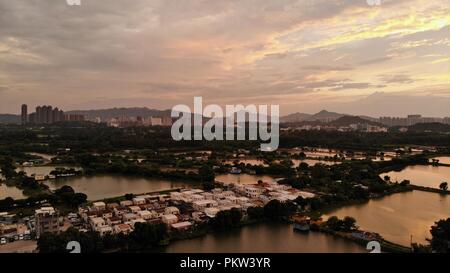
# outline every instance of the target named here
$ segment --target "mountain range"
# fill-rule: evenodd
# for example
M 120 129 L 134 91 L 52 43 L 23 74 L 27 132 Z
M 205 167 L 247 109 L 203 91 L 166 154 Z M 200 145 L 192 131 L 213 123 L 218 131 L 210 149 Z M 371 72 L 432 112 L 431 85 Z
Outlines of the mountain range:
M 77 114 L 84 115 L 88 119 L 93 119 L 99 116 L 103 120 L 109 119 L 117 117 L 138 117 L 136 116 L 146 117 L 157 116 L 162 117 L 171 115 L 171 110 L 160 110 L 152 109 L 144 107 L 135 107 L 131 108 L 116 108 L 93 110 L 75 110 L 65 112 L 68 114 Z
M 172 110 L 159 110 L 142 107 L 135 107 L 131 108 L 116 108 L 92 110 L 76 110 L 64 112 L 67 114 L 76 114 L 83 115 L 88 119 L 93 119 L 98 117 L 105 120 L 117 117 L 134 117 L 139 116 L 144 117 L 157 116 L 161 117 L 170 116 Z M 348 115 L 323 110 L 315 114 L 295 113 L 280 117 L 280 122 L 285 123 L 310 122 L 331 122 Z M 20 115 L 6 114 L 0 114 L 0 123 L 20 123 Z M 367 120 L 376 119 L 369 117 L 360 117 Z
M 345 114 L 335 113 L 337 112 L 331 112 L 324 110 L 321 111 L 315 114 L 298 113 L 288 114 L 290 115 L 280 117 L 280 122 L 284 123 L 289 122 L 319 121 L 322 122 L 329 122 L 345 116 Z

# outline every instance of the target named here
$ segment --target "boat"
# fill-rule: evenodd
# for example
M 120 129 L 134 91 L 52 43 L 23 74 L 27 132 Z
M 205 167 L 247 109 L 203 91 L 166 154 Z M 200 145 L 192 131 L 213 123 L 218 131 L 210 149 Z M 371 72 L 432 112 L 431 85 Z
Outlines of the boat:
M 310 226 L 311 222 L 310 218 L 306 216 L 293 216 L 292 219 L 294 223 L 293 225 L 293 229 L 294 231 L 307 232 L 310 230 Z
M 234 167 L 232 167 L 230 173 L 231 174 L 239 174 L 243 171 L 241 169 Z
M 310 224 L 305 222 L 303 223 L 294 223 L 293 227 L 294 231 L 307 232 L 310 230 Z

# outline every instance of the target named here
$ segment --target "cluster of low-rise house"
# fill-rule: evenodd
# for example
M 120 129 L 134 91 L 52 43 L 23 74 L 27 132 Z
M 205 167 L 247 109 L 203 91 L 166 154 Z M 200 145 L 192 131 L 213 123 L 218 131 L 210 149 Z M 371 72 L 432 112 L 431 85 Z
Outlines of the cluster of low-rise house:
M 314 193 L 300 191 L 289 186 L 274 182 L 272 183 L 262 183 L 250 185 L 236 184 L 228 184 L 221 188 L 216 188 L 209 191 L 198 189 L 189 189 L 171 192 L 167 194 L 147 195 L 140 195 L 128 200 L 121 201 L 116 203 L 94 202 L 90 206 L 80 207 L 78 213 L 84 223 L 84 229 L 90 229 L 98 232 L 102 235 L 109 234 L 127 234 L 133 231 L 137 223 L 162 223 L 167 225 L 170 230 L 185 231 L 199 223 L 205 222 L 214 217 L 221 211 L 230 210 L 234 208 L 239 209 L 245 213 L 249 207 L 262 207 L 270 201 L 275 199 L 281 202 L 293 201 L 299 196 L 306 198 L 314 198 Z
M 303 125 L 292 128 L 290 127 L 281 129 L 285 131 L 287 130 L 308 131 L 334 131 L 347 132 L 356 131 L 372 133 L 387 132 L 388 132 L 388 128 L 384 126 L 380 126 L 367 124 L 349 124 L 348 126 L 326 125 L 311 125 L 307 124 L 309 125 Z
M 71 226 L 81 231 L 94 230 L 102 235 L 111 234 L 128 234 L 133 231 L 137 223 L 162 223 L 168 226 L 169 230 L 185 231 L 200 223 L 208 222 L 212 218 L 216 217 L 217 213 L 235 208 L 241 210 L 245 216 L 249 207 L 262 207 L 271 200 L 277 200 L 281 202 L 293 201 L 299 196 L 306 198 L 314 197 L 313 193 L 298 190 L 284 184 L 262 182 L 257 184 L 225 184 L 221 187 L 206 191 L 199 189 L 187 189 L 174 191 L 164 194 L 149 194 L 136 196 L 130 200 L 125 200 L 118 202 L 107 203 L 103 201 L 94 202 L 87 206 L 78 207 L 78 213 L 72 213 L 62 218 L 57 210 L 48 205 L 36 210 L 34 216 L 21 219 L 5 212 L 0 213 L 0 235 L 3 244 L 7 242 L 6 238 L 9 236 L 13 239 L 32 238 L 37 237 L 46 232 L 57 233 Z
M 0 245 L 6 244 L 8 242 L 18 240 L 31 239 L 31 232 L 34 226 L 34 219 L 27 217 L 23 219 L 18 218 L 15 214 L 11 214 L 6 212 L 0 212 Z

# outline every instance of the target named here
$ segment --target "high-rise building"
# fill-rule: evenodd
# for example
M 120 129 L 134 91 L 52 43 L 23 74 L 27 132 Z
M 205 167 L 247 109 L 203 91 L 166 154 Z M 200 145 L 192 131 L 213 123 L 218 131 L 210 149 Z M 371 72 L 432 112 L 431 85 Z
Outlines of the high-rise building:
M 66 114 L 68 115 L 64 115 L 64 120 L 67 121 L 83 121 L 85 120 L 85 116 L 84 115 L 76 114 Z
M 163 116 L 162 119 L 162 125 L 165 126 L 172 126 L 173 121 L 171 116 Z
M 35 218 L 36 236 L 39 237 L 44 233 L 48 232 L 53 233 L 58 233 L 59 231 L 59 215 L 57 211 L 52 207 L 42 207 L 42 208 L 35 210 Z
M 30 123 L 39 124 L 52 124 L 50 123 L 65 121 L 65 117 L 64 112 L 57 107 L 53 108 L 52 106 L 48 105 L 49 106 L 46 105 L 42 106 L 37 106 L 36 108 L 36 112 L 29 115 L 29 121 Z
M 64 115 L 63 111 L 58 109 L 58 107 L 55 107 L 52 112 L 52 121 L 55 122 L 59 122 L 64 121 Z
M 42 123 L 42 108 L 41 106 L 37 106 L 36 109 L 35 123 L 38 124 Z
M 161 126 L 162 124 L 162 118 L 160 117 L 152 117 L 150 118 L 151 122 L 151 125 L 154 126 Z
M 25 104 L 24 103 L 21 107 L 21 121 L 22 125 L 23 125 L 27 124 L 28 120 L 27 105 Z
M 422 116 L 417 114 L 413 115 L 408 115 L 407 118 L 407 125 L 409 126 L 414 125 L 418 123 L 421 123 L 422 121 Z
M 52 105 L 51 107 L 50 105 L 45 107 L 45 119 L 44 123 L 48 123 L 47 124 L 53 123 L 53 116 Z
M 29 114 L 28 118 L 28 122 L 32 124 L 36 124 L 37 123 L 36 120 L 36 113 L 32 113 L 30 114 Z

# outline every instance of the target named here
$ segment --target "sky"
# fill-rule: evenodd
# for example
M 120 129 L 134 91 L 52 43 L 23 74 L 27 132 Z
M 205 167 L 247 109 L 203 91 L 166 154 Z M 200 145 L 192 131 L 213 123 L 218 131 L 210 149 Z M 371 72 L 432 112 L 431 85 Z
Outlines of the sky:
M 352 114 L 364 114 L 378 116 L 417 114 L 429 116 L 450 116 L 450 4 L 448 0 L 381 0 L 381 5 L 369 5 L 366 0 L 149 0 L 81 0 L 81 6 L 68 6 L 65 0 L 0 0 L 0 113 L 19 113 L 22 102 L 33 108 L 37 105 L 50 104 L 67 110 L 118 107 L 145 107 L 168 110 L 177 104 L 193 104 L 193 96 L 202 96 L 205 104 L 279 104 L 281 115 L 296 112 L 314 113 L 324 109 Z

